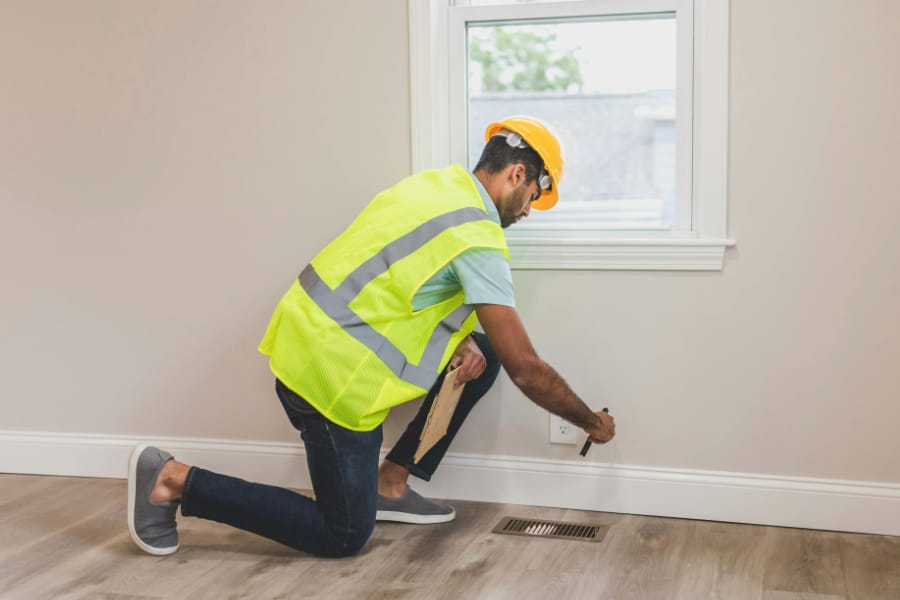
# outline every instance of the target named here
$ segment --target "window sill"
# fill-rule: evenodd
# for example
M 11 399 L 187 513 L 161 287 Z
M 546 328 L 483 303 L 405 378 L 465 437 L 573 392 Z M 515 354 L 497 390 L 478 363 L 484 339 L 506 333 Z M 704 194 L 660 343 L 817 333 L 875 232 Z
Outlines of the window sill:
M 662 270 L 719 271 L 723 269 L 725 249 L 736 244 L 732 239 L 576 239 L 517 236 L 508 240 L 512 269 L 597 270 Z

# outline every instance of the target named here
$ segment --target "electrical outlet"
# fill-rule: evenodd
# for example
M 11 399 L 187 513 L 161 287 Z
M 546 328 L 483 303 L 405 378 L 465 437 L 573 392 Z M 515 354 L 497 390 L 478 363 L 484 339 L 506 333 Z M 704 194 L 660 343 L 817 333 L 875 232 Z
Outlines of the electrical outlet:
M 550 443 L 561 444 L 577 445 L 578 428 L 566 420 L 554 414 L 549 415 L 550 430 L 549 434 Z

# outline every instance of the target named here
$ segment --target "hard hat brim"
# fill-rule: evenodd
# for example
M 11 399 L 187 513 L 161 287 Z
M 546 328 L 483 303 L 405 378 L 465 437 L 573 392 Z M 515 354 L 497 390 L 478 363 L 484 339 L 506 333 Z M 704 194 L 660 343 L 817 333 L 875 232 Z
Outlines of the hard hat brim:
M 554 185 L 550 190 L 545 190 L 538 199 L 531 204 L 531 208 L 538 210 L 548 210 L 554 207 L 558 201 L 558 193 Z

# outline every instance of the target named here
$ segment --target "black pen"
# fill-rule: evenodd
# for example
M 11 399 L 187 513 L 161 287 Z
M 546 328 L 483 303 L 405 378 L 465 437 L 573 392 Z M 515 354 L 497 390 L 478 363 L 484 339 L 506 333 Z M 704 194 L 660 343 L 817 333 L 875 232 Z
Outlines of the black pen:
M 581 449 L 580 454 L 583 457 L 585 457 L 592 444 L 589 436 Z M 608 407 L 604 407 L 601 412 L 609 413 Z

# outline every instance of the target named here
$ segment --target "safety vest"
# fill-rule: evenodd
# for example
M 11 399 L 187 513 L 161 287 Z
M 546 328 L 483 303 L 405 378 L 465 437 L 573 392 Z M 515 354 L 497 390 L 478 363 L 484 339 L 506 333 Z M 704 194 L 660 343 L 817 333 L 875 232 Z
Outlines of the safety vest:
M 414 312 L 411 302 L 418 288 L 461 252 L 474 247 L 500 249 L 509 260 L 503 229 L 488 217 L 475 183 L 460 165 L 413 175 L 375 197 L 351 225 L 313 259 L 279 302 L 258 350 L 269 357 L 271 371 L 287 386 L 332 421 L 350 430 L 369 431 L 383 422 L 392 407 L 425 395 L 450 359 L 458 343 L 471 333 L 477 320 L 472 305 L 465 304 L 463 290 L 435 305 Z

